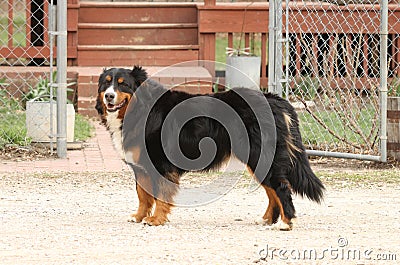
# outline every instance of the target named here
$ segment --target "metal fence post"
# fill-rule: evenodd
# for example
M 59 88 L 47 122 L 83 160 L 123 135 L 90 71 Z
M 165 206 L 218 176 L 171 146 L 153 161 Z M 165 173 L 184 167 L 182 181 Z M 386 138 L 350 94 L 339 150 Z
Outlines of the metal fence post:
M 283 69 L 282 58 L 283 54 L 282 47 L 282 43 L 285 41 L 282 37 L 282 0 L 274 0 L 269 2 L 269 23 L 268 56 L 268 91 L 282 96 L 282 81 Z
M 282 24 L 283 20 L 282 17 L 283 13 L 282 8 L 282 0 L 276 0 L 275 2 L 274 0 L 275 8 L 275 29 L 276 27 L 275 35 L 275 61 L 276 59 L 275 68 L 275 82 L 276 84 L 275 89 L 275 93 L 279 95 L 280 96 L 282 96 L 282 87 L 283 65 L 283 51 L 282 49 L 283 45 L 282 45 L 285 41 L 283 38 L 282 29 L 283 25 Z
M 388 86 L 387 82 L 388 76 L 388 66 L 387 62 L 388 42 L 388 0 L 382 0 L 381 9 L 381 15 L 380 38 L 380 114 L 381 118 L 380 129 L 380 157 L 382 162 L 387 162 L 387 102 Z
M 58 1 L 57 4 L 57 72 L 57 140 L 57 153 L 58 157 L 63 158 L 67 157 L 67 139 L 66 135 L 67 113 L 67 84 L 66 80 L 67 76 L 67 1 Z
M 268 37 L 268 91 L 272 93 L 274 93 L 276 89 L 275 70 L 275 35 L 276 27 L 275 23 L 276 19 L 275 18 L 276 14 L 275 9 L 275 0 L 271 0 L 269 3 L 269 16 Z
M 50 132 L 49 136 L 50 140 L 50 151 L 53 155 L 54 149 L 54 141 L 55 133 L 54 135 L 53 116 L 53 107 L 55 103 L 54 101 L 53 92 L 56 87 L 55 80 L 53 80 L 54 62 L 53 63 L 54 54 L 53 50 L 54 46 L 54 36 L 57 29 L 56 28 L 55 17 L 57 13 L 54 5 L 53 0 L 50 1 L 49 10 L 49 19 L 48 26 L 50 54 L 49 58 L 49 76 L 50 88 L 49 86 L 50 94 L 49 92 L 50 98 L 49 97 L 50 105 Z

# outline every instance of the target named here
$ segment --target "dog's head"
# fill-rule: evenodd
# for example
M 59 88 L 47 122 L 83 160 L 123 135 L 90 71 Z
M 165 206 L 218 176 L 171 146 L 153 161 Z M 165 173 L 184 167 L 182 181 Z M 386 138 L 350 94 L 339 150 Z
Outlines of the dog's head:
M 117 68 L 105 69 L 99 78 L 98 87 L 98 93 L 96 105 L 96 109 L 104 121 L 108 113 L 119 112 L 118 118 L 119 117 L 123 118 L 126 108 L 129 102 L 137 89 L 147 78 L 147 72 L 139 66 L 134 66 L 133 70 L 121 68 Z

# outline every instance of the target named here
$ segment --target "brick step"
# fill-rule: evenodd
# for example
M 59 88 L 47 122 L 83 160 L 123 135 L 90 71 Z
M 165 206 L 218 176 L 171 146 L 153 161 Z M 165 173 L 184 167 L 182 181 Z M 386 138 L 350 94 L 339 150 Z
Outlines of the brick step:
M 79 23 L 197 23 L 197 10 L 196 3 L 184 3 L 136 2 L 85 2 L 80 2 L 79 19 Z
M 161 45 L 196 45 L 198 42 L 198 29 L 196 23 L 79 23 L 78 26 L 79 31 L 78 42 L 81 45 Z
M 198 45 L 126 45 L 128 46 L 114 45 L 101 46 L 93 45 L 80 45 L 78 48 L 78 65 L 83 66 L 102 66 L 125 65 L 141 65 L 164 66 L 168 66 L 185 61 L 198 60 L 199 56 Z

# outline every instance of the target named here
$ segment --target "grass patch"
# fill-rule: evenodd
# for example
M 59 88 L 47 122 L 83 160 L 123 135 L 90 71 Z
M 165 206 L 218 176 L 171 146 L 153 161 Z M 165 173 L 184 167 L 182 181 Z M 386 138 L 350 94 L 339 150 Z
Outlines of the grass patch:
M 0 120 L 0 148 L 2 148 L 8 144 L 13 144 L 21 146 L 26 146 L 30 144 L 30 139 L 26 137 L 25 113 L 21 112 L 13 113 L 0 114 L 2 117 Z
M 341 141 L 328 132 L 325 128 L 316 121 L 309 113 L 304 111 L 304 112 L 299 113 L 300 127 L 304 143 L 309 145 L 336 144 L 342 143 Z M 318 111 L 317 115 L 327 126 L 335 131 L 335 133 L 351 142 L 364 144 L 361 136 L 350 129 L 342 121 L 335 111 L 325 111 Z M 358 124 L 364 135 L 369 135 L 373 126 L 375 111 L 373 107 L 369 106 L 362 110 L 359 115 Z M 358 110 L 353 113 L 355 113 L 361 110 Z M 375 128 L 376 131 L 378 128 Z
M 2 109 L 0 109 L 0 116 L 2 117 L 0 120 L 0 150 L 6 145 L 11 145 L 26 146 L 31 143 L 31 139 L 26 136 L 25 112 L 21 111 L 17 111 L 14 113 L 10 112 L 6 112 Z M 89 139 L 93 134 L 94 128 L 88 119 L 82 116 L 83 115 L 76 114 L 75 125 L 75 141 L 85 141 Z
M 92 137 L 94 132 L 94 127 L 87 118 L 79 114 L 76 114 L 75 119 L 75 131 L 74 129 L 75 135 L 75 141 L 85 141 Z
M 376 186 L 376 185 L 381 186 L 389 184 L 400 184 L 400 169 L 386 169 L 384 170 L 366 170 L 354 172 L 316 172 L 316 175 L 326 184 L 334 186 L 346 187 L 350 186 L 354 186 L 355 184 L 365 186 L 371 185 Z
M 17 100 L 13 98 L 10 98 L 6 90 L 2 88 L 0 91 L 0 148 L 1 148 L 8 144 L 14 144 L 22 146 L 30 145 L 30 140 L 26 137 L 25 114 L 22 110 Z M 0 84 L 6 85 L 5 80 L 0 80 Z
M 13 27 L 12 44 L 14 47 L 21 46 L 26 46 L 26 21 L 25 16 L 22 15 L 18 15 L 14 17 L 13 23 Z M 4 16 L 0 17 L 0 46 L 8 46 L 8 18 L 7 16 Z
M 391 186 L 400 184 L 400 168 L 396 168 L 394 169 L 370 169 L 356 170 L 353 172 L 339 172 L 316 171 L 315 174 L 320 178 L 324 185 L 335 188 L 372 188 L 381 187 L 387 185 L 391 185 Z M 251 190 L 254 190 L 260 186 L 254 178 L 247 170 L 227 173 L 229 172 L 218 172 L 220 171 L 204 173 L 191 173 L 185 174 L 182 178 L 182 186 L 187 187 L 196 187 L 215 182 L 222 175 L 224 175 L 217 185 L 222 185 L 230 188 L 234 186 L 237 188 L 243 188 Z M 339 163 L 336 168 L 337 170 L 341 170 L 341 166 Z

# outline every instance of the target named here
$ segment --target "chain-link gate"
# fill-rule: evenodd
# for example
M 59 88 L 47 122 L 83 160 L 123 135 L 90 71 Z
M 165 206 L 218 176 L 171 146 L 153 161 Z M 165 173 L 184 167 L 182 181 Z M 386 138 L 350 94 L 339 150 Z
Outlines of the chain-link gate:
M 53 1 L 41 0 L 7 0 L 0 3 L 0 109 L 0 150 L 9 147 L 19 146 L 28 147 L 33 142 L 41 143 L 54 141 L 55 123 L 53 117 L 56 105 L 54 99 L 55 95 L 51 85 L 57 74 L 51 68 L 53 53 L 53 39 L 49 33 L 55 30 L 55 8 L 52 4 Z
M 309 154 L 316 155 L 386 161 L 386 98 L 388 89 L 398 93 L 399 87 L 399 35 L 395 29 L 400 22 L 392 13 L 400 8 L 399 3 L 389 5 L 373 0 L 341 0 L 305 2 L 301 1 L 290 1 L 283 5 L 277 0 L 273 7 L 284 12 L 276 12 L 271 28 L 275 29 L 273 35 L 275 57 L 270 57 L 269 64 L 274 60 L 275 68 L 273 77 L 270 81 L 269 89 L 282 94 L 291 101 L 298 111 L 304 138 Z

